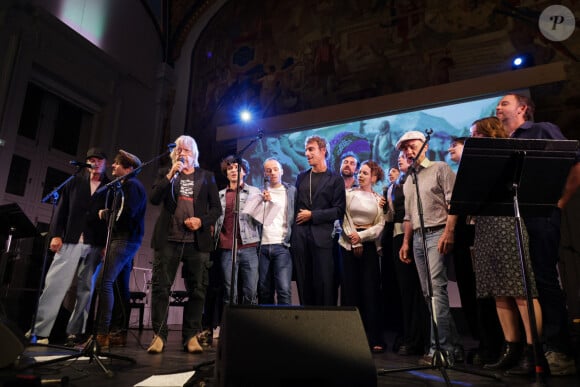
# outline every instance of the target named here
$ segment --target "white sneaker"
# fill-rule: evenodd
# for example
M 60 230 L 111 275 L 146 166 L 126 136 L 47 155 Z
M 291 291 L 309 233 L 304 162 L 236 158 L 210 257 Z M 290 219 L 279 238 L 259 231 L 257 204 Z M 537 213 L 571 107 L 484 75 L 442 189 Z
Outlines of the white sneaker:
M 49 341 L 48 337 L 37 337 L 36 344 L 40 344 L 47 345 L 49 344 Z
M 49 340 L 48 337 L 44 337 L 36 336 L 36 341 L 33 343 L 46 345 L 49 344 Z M 27 340 L 30 340 L 31 338 L 31 330 L 28 330 L 24 335 Z

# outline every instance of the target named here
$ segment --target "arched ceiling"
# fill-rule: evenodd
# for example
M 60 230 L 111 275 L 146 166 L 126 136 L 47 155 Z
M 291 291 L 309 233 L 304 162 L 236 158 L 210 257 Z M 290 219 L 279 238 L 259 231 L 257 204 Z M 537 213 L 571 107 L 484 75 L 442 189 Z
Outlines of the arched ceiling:
M 158 32 L 160 40 L 164 48 L 164 56 L 163 60 L 167 63 L 172 64 L 180 57 L 182 47 L 188 35 L 195 24 L 204 14 L 216 0 L 141 0 L 142 5 L 144 6 L 151 18 Z

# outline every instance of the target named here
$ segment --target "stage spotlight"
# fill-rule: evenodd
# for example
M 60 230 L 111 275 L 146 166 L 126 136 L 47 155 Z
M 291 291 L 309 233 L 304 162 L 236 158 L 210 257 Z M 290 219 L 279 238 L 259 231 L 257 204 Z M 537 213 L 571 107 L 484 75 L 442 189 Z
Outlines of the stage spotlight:
M 251 112 L 247 110 L 244 110 L 240 112 L 240 119 L 244 122 L 246 123 L 251 121 L 252 120 L 252 116 Z
M 533 55 L 529 54 L 525 53 L 527 54 L 521 54 L 514 57 L 512 61 L 512 70 L 520 69 L 534 66 L 534 60 Z

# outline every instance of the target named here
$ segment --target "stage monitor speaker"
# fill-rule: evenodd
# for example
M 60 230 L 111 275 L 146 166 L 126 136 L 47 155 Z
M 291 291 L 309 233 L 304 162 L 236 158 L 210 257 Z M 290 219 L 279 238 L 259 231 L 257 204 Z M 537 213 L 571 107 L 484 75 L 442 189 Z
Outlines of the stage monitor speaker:
M 4 368 L 14 363 L 18 356 L 24 351 L 25 345 L 24 337 L 18 328 L 8 321 L 4 319 L 0 319 L 0 343 L 2 343 L 2 350 L 0 350 L 0 368 Z
M 216 385 L 221 387 L 248 386 L 302 386 L 333 387 L 338 386 L 377 387 L 377 374 L 359 313 L 356 308 L 341 307 L 313 308 L 308 307 L 226 306 L 223 314 L 216 363 Z

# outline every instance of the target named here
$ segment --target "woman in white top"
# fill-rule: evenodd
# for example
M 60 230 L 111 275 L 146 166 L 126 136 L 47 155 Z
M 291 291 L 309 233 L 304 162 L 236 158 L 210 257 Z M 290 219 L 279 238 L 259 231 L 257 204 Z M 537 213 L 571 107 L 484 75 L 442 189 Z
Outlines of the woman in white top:
M 344 306 L 358 306 L 372 353 L 384 352 L 385 348 L 381 323 L 380 278 L 379 252 L 380 240 L 380 235 L 384 225 L 383 210 L 384 198 L 372 190 L 373 185 L 384 179 L 384 172 L 378 164 L 370 159 L 362 163 L 358 175 L 359 187 L 347 190 L 346 195 L 346 208 L 343 223 L 343 231 L 339 240 L 343 259 L 342 300 Z

